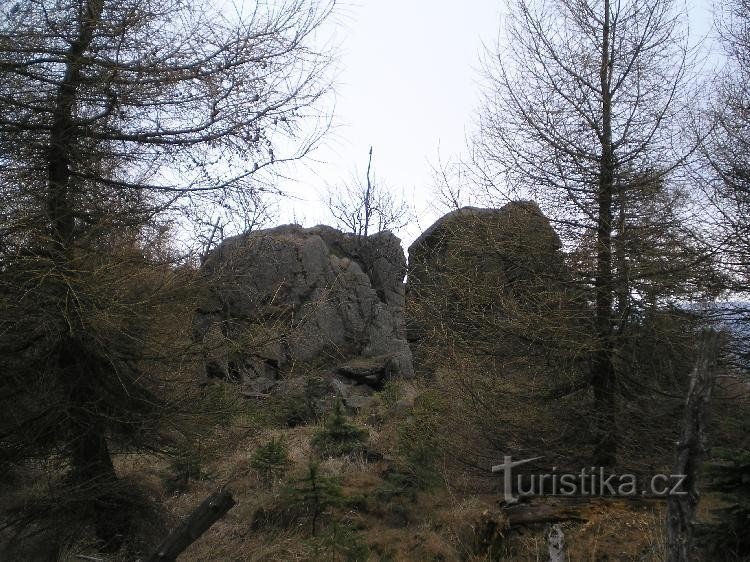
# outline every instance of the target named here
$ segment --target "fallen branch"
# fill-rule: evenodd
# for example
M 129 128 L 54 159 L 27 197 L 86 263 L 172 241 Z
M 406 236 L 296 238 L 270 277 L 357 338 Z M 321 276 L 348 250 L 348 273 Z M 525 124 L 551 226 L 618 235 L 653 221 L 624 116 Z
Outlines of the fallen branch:
M 545 523 L 558 523 L 564 521 L 584 521 L 588 518 L 583 514 L 580 506 L 557 505 L 543 504 L 520 504 L 503 509 L 510 526 Z
M 527 502 L 503 506 L 501 510 L 504 519 L 510 527 L 518 525 L 552 524 L 567 521 L 588 521 L 592 513 L 592 509 L 598 506 L 604 506 L 618 504 L 632 508 L 641 507 L 653 508 L 657 504 L 664 502 L 666 498 L 662 496 L 629 496 L 625 497 L 589 496 L 570 496 L 566 497 L 556 496 L 541 496 Z

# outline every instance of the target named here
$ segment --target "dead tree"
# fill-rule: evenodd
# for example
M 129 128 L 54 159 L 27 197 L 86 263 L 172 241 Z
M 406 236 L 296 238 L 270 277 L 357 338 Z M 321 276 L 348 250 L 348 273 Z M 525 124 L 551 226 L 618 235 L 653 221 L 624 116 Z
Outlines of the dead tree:
M 667 501 L 666 539 L 667 562 L 688 562 L 691 558 L 693 519 L 699 499 L 697 487 L 697 474 L 704 447 L 704 432 L 706 411 L 713 385 L 718 345 L 718 335 L 712 331 L 708 331 L 703 334 L 700 352 L 693 369 L 686 403 L 682 433 L 677 445 L 677 456 L 673 470 L 674 475 L 684 475 L 683 488 L 679 493 L 670 495 Z
M 567 562 L 567 558 L 565 551 L 564 534 L 559 524 L 553 524 L 546 534 L 548 545 L 548 549 L 550 558 L 550 562 Z
M 329 210 L 336 226 L 347 232 L 355 234 L 360 245 L 370 235 L 386 230 L 396 231 L 407 225 L 412 217 L 412 212 L 405 200 L 397 195 L 376 177 L 373 167 L 373 150 L 371 146 L 368 153 L 368 162 L 364 180 L 354 177 L 346 184 L 332 188 L 328 201 Z

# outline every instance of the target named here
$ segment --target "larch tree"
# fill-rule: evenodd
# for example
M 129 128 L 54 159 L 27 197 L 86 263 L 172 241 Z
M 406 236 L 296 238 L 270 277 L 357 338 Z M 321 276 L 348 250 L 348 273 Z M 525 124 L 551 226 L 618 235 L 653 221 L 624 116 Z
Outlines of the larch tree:
M 722 359 L 732 366 L 728 371 L 738 384 L 744 385 L 750 364 L 750 305 L 747 300 L 748 282 L 750 278 L 750 2 L 746 0 L 730 0 L 716 5 L 716 29 L 725 64 L 708 84 L 711 94 L 703 125 L 710 131 L 701 146 L 701 157 L 693 169 L 698 181 L 705 187 L 707 218 L 715 250 L 719 254 L 725 273 L 725 285 L 730 302 L 710 310 L 716 321 L 729 328 L 728 352 Z M 723 503 L 721 508 L 713 510 L 714 523 L 708 526 L 702 538 L 708 556 L 741 559 L 750 555 L 750 543 L 745 529 L 750 511 L 750 488 L 747 474 L 750 455 L 746 441 L 741 438 L 722 444 L 720 434 L 712 439 L 709 462 L 706 468 L 706 488 L 722 495 Z M 727 397 L 718 384 L 719 391 L 715 401 L 722 400 L 717 408 L 734 418 L 732 425 L 722 427 L 722 434 L 727 433 L 727 427 L 735 429 L 737 435 L 744 437 L 748 429 L 743 408 L 744 393 Z
M 329 88 L 326 72 L 328 57 L 317 34 L 333 5 L 305 0 L 217 5 L 213 2 L 177 0 L 27 0 L 0 8 L 0 368 L 4 373 L 0 387 L 0 462 L 19 467 L 31 459 L 60 458 L 67 477 L 71 513 L 89 513 L 103 547 L 118 548 L 128 531 L 127 511 L 115 491 L 118 480 L 112 456 L 119 451 L 162 451 L 168 433 L 181 430 L 169 393 L 190 360 L 182 338 L 189 329 L 192 302 L 189 298 L 190 267 L 176 267 L 173 236 L 200 210 L 215 208 L 224 213 L 244 213 L 273 175 L 272 165 L 306 155 L 327 125 L 324 97 Z
M 744 292 L 747 286 L 747 279 L 750 272 L 750 154 L 750 18 L 748 14 L 750 3 L 745 0 L 733 0 L 724 4 L 717 14 L 717 27 L 719 34 L 719 44 L 722 48 L 726 63 L 710 85 L 713 95 L 706 119 L 710 132 L 702 146 L 700 161 L 696 171 L 702 184 L 707 186 L 708 201 L 712 209 L 720 249 L 731 280 L 730 288 L 735 291 Z
M 665 264 L 677 271 L 690 271 L 687 264 L 702 263 L 699 250 L 688 251 L 692 240 L 682 228 L 676 173 L 693 148 L 683 143 L 682 120 L 690 104 L 692 66 L 686 16 L 672 0 L 515 0 L 510 3 L 506 35 L 499 53 L 487 60 L 487 93 L 480 117 L 475 163 L 482 182 L 492 195 L 513 198 L 533 196 L 555 224 L 567 249 L 585 247 L 576 271 L 590 289 L 591 333 L 585 346 L 590 350 L 589 383 L 593 389 L 595 417 L 594 461 L 605 466 L 615 465 L 618 444 L 616 411 L 619 381 L 616 369 L 618 338 L 632 310 L 644 296 L 643 291 L 665 276 Z M 649 236 L 668 249 L 670 236 L 687 244 L 679 266 L 665 255 L 653 256 L 649 264 L 637 266 L 641 244 Z

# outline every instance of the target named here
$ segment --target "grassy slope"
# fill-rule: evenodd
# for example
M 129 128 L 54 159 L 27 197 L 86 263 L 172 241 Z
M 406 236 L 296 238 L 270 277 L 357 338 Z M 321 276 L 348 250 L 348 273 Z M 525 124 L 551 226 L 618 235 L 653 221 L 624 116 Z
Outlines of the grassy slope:
M 119 475 L 131 477 L 163 502 L 172 526 L 219 486 L 227 486 L 239 503 L 183 554 L 181 561 L 391 560 L 395 561 L 444 560 L 544 560 L 547 556 L 544 525 L 507 528 L 498 504 L 499 494 L 441 453 L 424 461 L 435 477 L 415 486 L 414 470 L 419 471 L 419 455 L 416 466 L 405 461 L 414 449 L 425 443 L 426 432 L 434 430 L 434 421 L 451 428 L 444 410 L 422 425 L 429 396 L 446 392 L 433 381 L 402 381 L 389 384 L 370 407 L 350 419 L 368 432 L 369 460 L 362 455 L 324 459 L 321 465 L 322 473 L 339 481 L 345 502 L 326 511 L 317 537 L 311 537 L 310 517 L 290 515 L 281 509 L 285 484 L 304 475 L 309 459 L 316 455 L 310 443 L 324 425 L 322 418 L 288 428 L 288 400 L 242 401 L 228 425 L 216 428 L 195 454 L 202 476 L 191 480 L 178 492 L 168 492 L 172 468 L 162 460 L 138 455 L 118 459 Z M 643 503 L 599 500 L 582 507 L 579 520 L 562 522 L 570 561 L 635 560 L 662 560 L 664 504 L 658 501 Z M 285 474 L 268 483 L 251 465 L 253 452 L 273 437 L 283 437 L 291 462 Z M 714 435 L 721 433 L 723 441 L 735 441 L 742 436 L 732 433 L 732 423 L 715 416 Z M 729 393 L 719 390 L 714 398 L 718 410 L 727 411 L 727 394 L 737 394 L 732 387 Z M 702 499 L 701 519 L 710 518 L 710 508 L 718 504 L 715 498 Z M 66 559 L 75 560 L 74 554 L 94 552 L 84 544 L 77 544 Z M 133 560 L 133 550 L 102 560 Z M 540 412 L 517 412 L 533 421 Z
M 166 507 L 175 518 L 184 515 L 219 485 L 228 485 L 239 504 L 187 551 L 181 559 L 199 561 L 224 560 L 336 560 L 359 559 L 404 561 L 417 560 L 537 560 L 546 557 L 545 528 L 541 526 L 510 530 L 504 529 L 496 508 L 497 495 L 473 494 L 463 485 L 454 486 L 450 480 L 444 480 L 431 488 L 389 497 L 382 492 L 389 487 L 389 474 L 399 454 L 395 446 L 398 425 L 409 422 L 408 404 L 421 391 L 413 382 L 390 387 L 388 400 L 379 400 L 373 409 L 357 416 L 357 422 L 370 431 L 370 449 L 384 455 L 384 459 L 368 462 L 360 458 L 325 459 L 322 466 L 325 473 L 339 478 L 345 497 L 354 498 L 351 504 L 333 509 L 324 517 L 323 537 L 312 538 L 307 519 L 278 524 L 260 525 L 257 521 L 260 508 L 269 509 L 280 501 L 281 482 L 270 485 L 262 480 L 249 464 L 253 451 L 272 436 L 284 436 L 292 463 L 287 478 L 302 473 L 311 452 L 310 440 L 321 424 L 290 428 L 270 427 L 261 429 L 248 426 L 246 416 L 237 417 L 229 427 L 217 430 L 210 457 L 206 459 L 205 470 L 211 479 L 190 482 L 183 493 L 165 498 Z M 625 502 L 594 503 L 584 514 L 586 521 L 563 523 L 571 560 L 659 560 L 663 514 L 658 502 L 652 508 L 630 505 Z M 358 544 L 367 546 L 369 553 L 348 558 L 346 545 L 334 549 L 325 537 L 335 525 L 346 528 Z M 140 465 L 137 469 L 142 478 L 155 482 L 163 473 L 164 467 Z M 265 408 L 264 403 L 249 403 L 247 408 Z M 494 545 L 494 556 L 482 550 Z

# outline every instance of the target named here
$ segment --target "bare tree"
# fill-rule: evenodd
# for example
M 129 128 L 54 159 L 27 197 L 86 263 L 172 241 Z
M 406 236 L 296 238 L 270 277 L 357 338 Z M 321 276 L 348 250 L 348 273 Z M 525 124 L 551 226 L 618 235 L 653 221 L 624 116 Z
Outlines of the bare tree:
M 70 475 L 71 513 L 91 515 L 102 544 L 116 549 L 128 532 L 127 509 L 113 492 L 118 480 L 112 459 L 113 451 L 165 450 L 164 424 L 176 423 L 167 393 L 183 377 L 190 358 L 184 337 L 191 310 L 191 268 L 175 266 L 174 236 L 190 209 L 215 207 L 227 213 L 243 210 L 275 163 L 304 156 L 328 123 L 319 102 L 329 88 L 325 73 L 327 56 L 313 48 L 313 35 L 333 7 L 306 0 L 255 3 L 218 8 L 212 2 L 172 0 L 28 0 L 5 10 L 0 25 L 0 272 L 0 367 L 3 371 L 0 440 L 4 461 L 16 463 L 49 455 L 65 459 Z M 310 116 L 324 127 L 304 128 Z
M 616 462 L 616 417 L 618 385 L 615 361 L 619 325 L 637 291 L 623 288 L 636 272 L 626 264 L 637 256 L 626 254 L 624 230 L 646 227 L 642 214 L 631 216 L 639 209 L 651 213 L 658 199 L 651 196 L 656 185 L 668 202 L 676 185 L 671 180 L 691 148 L 683 144 L 679 122 L 690 101 L 691 57 L 686 29 L 686 16 L 672 0 L 515 0 L 511 5 L 504 48 L 487 66 L 488 89 L 476 146 L 476 168 L 487 189 L 504 197 L 535 196 L 552 219 L 568 246 L 588 242 L 590 249 L 579 273 L 590 283 L 593 307 L 593 336 L 590 376 L 597 413 L 596 461 L 607 466 Z M 682 223 L 674 222 L 666 226 L 679 229 Z M 646 173 L 650 181 L 640 181 Z
M 750 272 L 750 173 L 750 114 L 747 109 L 750 102 L 750 18 L 748 14 L 750 3 L 746 0 L 733 0 L 724 4 L 717 14 L 717 28 L 719 32 L 719 41 L 726 57 L 726 64 L 710 84 L 710 90 L 714 93 L 707 116 L 710 133 L 702 145 L 701 160 L 695 170 L 702 184 L 708 186 L 707 195 L 718 237 L 716 243 L 724 258 L 724 263 L 731 275 L 734 290 L 744 292 L 747 285 L 747 277 Z
M 465 164 L 458 159 L 454 160 L 444 161 L 438 150 L 437 161 L 432 167 L 433 185 L 438 207 L 442 210 L 450 212 L 472 204 L 471 191 L 466 187 L 471 177 L 470 171 Z
M 202 205 L 192 205 L 188 207 L 188 218 L 193 227 L 193 234 L 192 239 L 197 248 L 191 248 L 191 252 L 200 263 L 204 262 L 210 252 L 218 246 L 228 237 L 238 232 L 247 233 L 267 226 L 275 216 L 275 207 L 268 194 L 261 191 L 250 190 L 235 194 L 232 205 L 224 206 L 220 204 Z
M 373 168 L 373 150 L 371 146 L 368 153 L 368 162 L 364 180 L 355 177 L 347 185 L 335 189 L 329 197 L 328 206 L 330 213 L 341 228 L 356 235 L 361 240 L 372 234 L 386 230 L 397 230 L 405 226 L 411 217 L 411 210 L 405 201 L 397 197 L 390 190 L 377 180 Z

